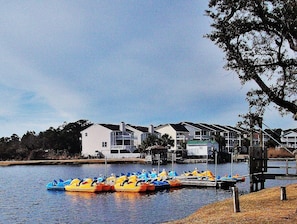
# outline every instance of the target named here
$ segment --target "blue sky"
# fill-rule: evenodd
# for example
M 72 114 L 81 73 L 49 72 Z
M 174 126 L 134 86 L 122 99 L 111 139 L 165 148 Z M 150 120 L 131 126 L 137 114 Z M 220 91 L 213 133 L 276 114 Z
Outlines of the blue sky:
M 27 1 L 3 1 L 0 10 L 0 105 L 0 136 L 10 136 L 15 133 L 21 136 L 28 131 L 40 132 L 52 127 L 56 128 L 65 122 L 70 123 L 83 118 L 95 123 L 109 123 L 118 124 L 122 121 L 132 124 L 145 126 L 184 121 L 214 123 L 225 125 L 235 125 L 239 119 L 237 114 L 243 114 L 249 109 L 244 95 L 253 84 L 242 86 L 236 74 L 223 69 L 224 61 L 222 51 L 203 35 L 210 32 L 210 20 L 204 14 L 208 0 L 179 1 L 175 0 L 153 1 L 124 0 L 76 1 Z M 264 123 L 273 128 L 295 128 L 296 124 L 291 116 L 281 117 L 271 105 L 264 118 Z

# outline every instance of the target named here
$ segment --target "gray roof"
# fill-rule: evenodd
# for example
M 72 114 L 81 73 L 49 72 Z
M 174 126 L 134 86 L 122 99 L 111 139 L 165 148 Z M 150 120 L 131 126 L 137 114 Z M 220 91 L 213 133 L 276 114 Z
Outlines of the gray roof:
M 179 123 L 180 124 L 169 124 L 175 131 L 184 132 L 188 132 L 188 131 L 183 125 Z
M 208 126 L 204 126 L 199 123 L 185 122 L 183 122 L 194 127 L 198 129 L 205 130 L 205 129 L 209 130 L 213 130 L 215 128 L 211 128 Z
M 109 129 L 113 131 L 120 131 L 119 126 L 120 125 L 106 124 L 99 124 L 102 125 L 104 127 Z
M 133 126 L 135 125 L 126 124 L 133 128 L 140 131 L 145 133 L 148 132 L 148 127 L 138 126 Z

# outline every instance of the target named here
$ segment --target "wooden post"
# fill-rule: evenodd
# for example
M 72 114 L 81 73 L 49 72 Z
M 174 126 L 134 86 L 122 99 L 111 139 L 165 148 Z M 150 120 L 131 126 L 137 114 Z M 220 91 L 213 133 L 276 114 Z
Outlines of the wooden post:
M 216 189 L 218 187 L 217 182 L 217 152 L 215 149 L 215 181 Z
M 107 179 L 107 156 L 106 154 L 104 160 L 105 158 L 105 176 Z
M 286 175 L 290 174 L 289 173 L 289 161 L 290 160 L 286 159 Z
M 253 174 L 251 174 L 250 177 L 250 192 L 255 192 L 256 190 L 256 183 L 257 183 L 255 179 L 255 175 Z
M 160 156 L 161 158 L 160 154 L 156 154 L 157 158 L 157 162 L 158 166 L 157 171 L 157 176 L 159 174 L 160 170 Z
M 234 209 L 234 213 L 240 212 L 239 200 L 238 189 L 237 187 L 232 187 L 233 195 L 233 201 Z
M 281 188 L 280 186 L 281 192 L 280 199 L 283 200 L 287 200 L 286 191 L 286 187 L 281 186 Z
M 293 153 L 295 157 L 296 163 L 296 167 L 295 165 L 296 171 L 296 175 L 297 173 L 297 150 L 294 150 Z

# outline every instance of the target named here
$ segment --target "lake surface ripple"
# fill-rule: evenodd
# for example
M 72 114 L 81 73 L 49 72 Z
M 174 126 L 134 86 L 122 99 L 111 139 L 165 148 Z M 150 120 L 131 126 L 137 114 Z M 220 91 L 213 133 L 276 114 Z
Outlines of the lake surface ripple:
M 159 223 L 167 221 L 179 219 L 187 216 L 194 212 L 201 207 L 208 204 L 228 198 L 232 197 L 232 191 L 208 188 L 185 188 L 141 194 L 116 192 L 112 193 L 86 193 L 47 191 L 45 185 L 53 180 L 74 178 L 95 177 L 106 173 L 109 175 L 112 173 L 119 175 L 122 173 L 140 171 L 143 169 L 149 170 L 158 168 L 151 165 L 134 164 L 90 164 L 83 165 L 60 165 L 20 166 L 0 167 L 0 199 L 1 197 L 0 206 L 1 212 L 0 223 L 94 223 Z M 232 169 L 233 174 L 248 175 L 248 165 L 245 163 L 235 163 L 231 168 L 231 164 L 219 164 L 217 168 L 217 175 L 221 175 L 230 174 Z M 178 174 L 192 170 L 197 167 L 200 171 L 208 169 L 215 173 L 215 169 L 213 164 L 174 164 L 173 168 Z M 265 182 L 265 187 L 284 185 L 290 183 L 294 183 L 294 181 L 276 181 L 274 180 Z M 249 179 L 247 178 L 245 183 L 237 184 L 240 194 L 248 193 L 249 189 Z M 168 171 L 172 169 L 172 165 L 160 166 L 160 170 L 164 168 Z

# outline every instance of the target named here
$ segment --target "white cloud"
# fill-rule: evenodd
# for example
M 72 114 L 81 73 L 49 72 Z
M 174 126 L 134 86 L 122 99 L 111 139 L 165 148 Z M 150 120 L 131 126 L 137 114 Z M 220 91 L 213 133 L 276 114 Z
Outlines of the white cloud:
M 223 53 L 209 40 L 202 37 L 210 30 L 209 19 L 203 16 L 208 1 L 173 2 L 169 1 L 137 1 L 129 3 L 120 1 L 71 2 L 65 1 L 38 2 L 34 1 L 9 1 L 1 5 L 0 14 L 0 76 L 0 103 L 7 105 L 0 109 L 0 124 L 4 127 L 0 135 L 10 135 L 10 133 L 24 133 L 28 130 L 41 131 L 52 126 L 56 127 L 65 121 L 70 122 L 82 119 L 87 119 L 93 122 L 116 123 L 123 121 L 140 125 L 179 122 L 184 120 L 228 124 L 237 123 L 237 114 L 244 113 L 247 108 L 245 100 L 245 93 L 249 86 L 242 87 L 236 75 L 223 69 Z

